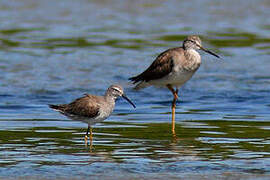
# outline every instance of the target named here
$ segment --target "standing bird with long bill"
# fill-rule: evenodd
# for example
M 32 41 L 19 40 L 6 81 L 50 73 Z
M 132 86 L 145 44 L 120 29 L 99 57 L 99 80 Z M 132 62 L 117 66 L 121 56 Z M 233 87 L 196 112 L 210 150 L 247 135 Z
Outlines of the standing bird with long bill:
M 136 107 L 127 97 L 124 93 L 124 91 L 122 87 L 118 85 L 111 85 L 107 90 L 104 96 L 98 96 L 87 94 L 86 93 L 84 97 L 79 98 L 68 104 L 53 105 L 49 105 L 49 107 L 59 112 L 69 118 L 73 120 L 77 120 L 82 121 L 88 124 L 88 128 L 85 137 L 85 143 L 87 144 L 88 137 L 89 131 L 90 133 L 90 146 L 92 143 L 92 130 L 91 125 L 96 123 L 101 122 L 110 116 L 115 106 L 115 102 L 118 97 L 122 97 L 128 101 L 135 109 Z
M 133 77 L 129 78 L 134 84 L 138 84 L 134 87 L 138 90 L 152 85 L 160 87 L 167 87 L 172 93 L 174 97 L 172 104 L 172 132 L 175 133 L 175 114 L 176 102 L 178 98 L 178 88 L 188 81 L 198 69 L 201 64 L 201 57 L 197 50 L 202 50 L 218 58 L 220 58 L 218 55 L 202 47 L 201 41 L 198 36 L 193 35 L 187 37 L 183 42 L 182 47 L 178 47 L 169 49 L 161 53 L 145 71 L 138 75 Z

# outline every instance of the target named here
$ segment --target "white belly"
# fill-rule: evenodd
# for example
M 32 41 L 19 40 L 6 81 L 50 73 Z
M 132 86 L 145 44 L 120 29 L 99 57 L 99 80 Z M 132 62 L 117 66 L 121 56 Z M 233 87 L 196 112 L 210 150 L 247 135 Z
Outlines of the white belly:
M 181 86 L 189 80 L 198 69 L 200 66 L 201 62 L 201 58 L 198 52 L 197 52 L 193 49 L 191 49 L 187 51 L 188 56 L 185 57 L 185 59 L 180 59 L 184 57 L 180 56 L 173 59 L 174 63 L 174 67 L 172 68 L 172 72 L 162 78 L 154 80 L 151 80 L 147 82 L 143 81 L 138 84 L 135 88 L 138 89 L 144 88 L 151 85 L 162 87 L 163 87 L 169 84 L 176 87 L 180 87 Z
M 175 72 L 174 70 L 173 72 L 166 76 L 160 79 L 156 80 L 149 81 L 148 83 L 153 85 L 156 86 L 167 86 L 165 85 L 170 84 L 174 86 L 179 87 L 181 86 L 191 78 L 195 72 L 179 71 Z

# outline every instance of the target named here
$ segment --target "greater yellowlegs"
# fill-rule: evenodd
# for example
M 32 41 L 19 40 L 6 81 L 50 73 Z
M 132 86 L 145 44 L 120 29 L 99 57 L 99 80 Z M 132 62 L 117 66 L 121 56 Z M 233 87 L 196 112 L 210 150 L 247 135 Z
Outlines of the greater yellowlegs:
M 129 78 L 134 84 L 139 83 L 135 87 L 136 90 L 143 88 L 153 85 L 155 86 L 166 87 L 171 91 L 174 97 L 172 104 L 172 119 L 173 123 L 172 130 L 174 133 L 175 109 L 176 105 L 176 101 L 178 98 L 178 88 L 190 79 L 200 66 L 201 62 L 201 55 L 195 50 L 202 50 L 218 58 L 220 57 L 212 52 L 202 47 L 200 37 L 192 35 L 194 36 L 188 36 L 184 41 L 182 47 L 178 47 L 169 49 L 161 53 L 146 70 L 137 76 Z
M 53 105 L 49 105 L 49 107 L 57 111 L 58 111 L 69 118 L 73 120 L 77 120 L 85 122 L 88 124 L 88 128 L 85 137 L 85 141 L 87 144 L 88 136 L 89 131 L 90 133 L 90 142 L 92 142 L 92 131 L 91 124 L 98 123 L 96 122 L 101 122 L 110 116 L 114 108 L 116 99 L 120 96 L 127 100 L 135 109 L 136 107 L 127 97 L 124 93 L 123 89 L 121 86 L 117 85 L 111 85 L 107 90 L 104 96 L 98 96 L 87 94 L 86 93 L 83 97 L 79 98 L 68 104 Z

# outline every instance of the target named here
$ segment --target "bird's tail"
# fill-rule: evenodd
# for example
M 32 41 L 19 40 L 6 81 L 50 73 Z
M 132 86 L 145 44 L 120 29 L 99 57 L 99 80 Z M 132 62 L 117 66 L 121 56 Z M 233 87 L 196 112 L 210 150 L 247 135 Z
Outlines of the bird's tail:
M 61 110 L 62 108 L 62 106 L 61 105 L 57 105 L 49 104 L 48 106 L 53 109 L 57 111 Z
M 135 76 L 128 79 L 128 80 L 132 81 L 133 84 L 135 84 L 140 81 L 140 80 L 139 76 Z
M 139 90 L 145 88 L 149 86 L 149 83 L 148 83 L 144 81 L 140 82 L 134 87 L 135 90 Z
M 148 84 L 150 83 L 145 82 L 141 77 L 141 75 L 137 75 L 139 76 L 136 76 L 129 78 L 130 82 L 131 80 L 133 84 L 139 83 L 134 87 L 135 90 L 139 90 L 144 88 L 150 85 Z

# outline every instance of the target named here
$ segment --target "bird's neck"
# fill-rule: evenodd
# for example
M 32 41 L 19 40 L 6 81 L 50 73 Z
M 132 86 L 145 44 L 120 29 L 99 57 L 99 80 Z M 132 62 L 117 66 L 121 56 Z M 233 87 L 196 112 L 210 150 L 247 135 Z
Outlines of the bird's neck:
M 116 97 L 110 94 L 106 94 L 105 97 L 104 97 L 107 102 L 113 104 L 114 106 L 116 99 Z
M 195 71 L 200 67 L 201 61 L 201 57 L 199 53 L 194 49 L 189 49 L 184 52 L 185 56 L 186 60 L 187 59 L 185 68 L 189 70 L 190 71 Z
M 201 57 L 199 53 L 194 49 L 188 49 L 185 51 L 185 55 L 187 59 L 191 60 L 195 61 L 193 60 L 200 62 L 201 61 Z
M 106 109 L 108 110 L 106 110 L 109 114 L 112 113 L 113 110 L 115 106 L 115 100 L 116 100 L 113 96 L 107 95 L 109 96 L 105 96 L 104 98 L 106 102 L 105 105 L 106 103 Z

